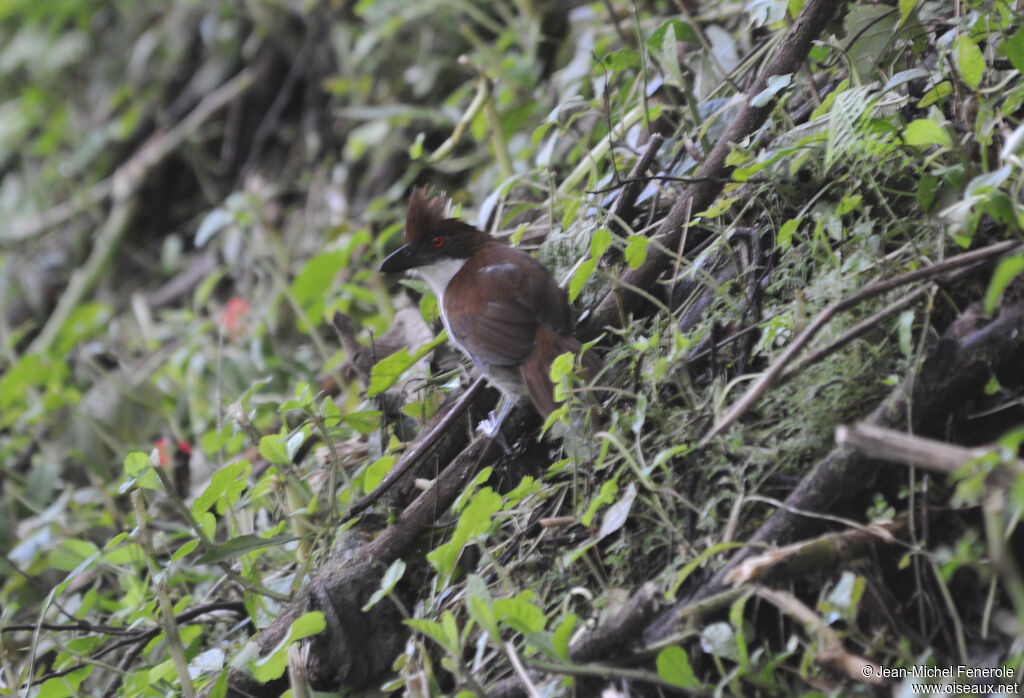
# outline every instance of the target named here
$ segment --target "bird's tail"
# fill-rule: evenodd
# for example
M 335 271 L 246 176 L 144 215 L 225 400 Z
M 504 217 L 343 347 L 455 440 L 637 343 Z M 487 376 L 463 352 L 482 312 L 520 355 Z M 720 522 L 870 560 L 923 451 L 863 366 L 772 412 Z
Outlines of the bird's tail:
M 555 409 L 554 386 L 550 377 L 550 367 L 555 358 L 561 354 L 570 352 L 578 356 L 582 348 L 582 344 L 570 335 L 563 335 L 545 326 L 538 326 L 535 337 L 536 345 L 533 351 L 524 363 L 520 365 L 520 373 L 531 400 L 540 414 L 545 418 Z M 595 355 L 589 352 L 583 355 L 581 361 L 586 377 L 595 378 L 600 370 L 600 364 Z

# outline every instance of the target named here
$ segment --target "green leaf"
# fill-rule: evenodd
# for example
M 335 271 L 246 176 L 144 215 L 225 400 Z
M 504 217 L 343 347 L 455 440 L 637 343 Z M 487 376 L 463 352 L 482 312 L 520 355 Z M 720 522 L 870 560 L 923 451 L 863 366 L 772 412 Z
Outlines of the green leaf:
M 279 411 L 283 412 L 289 410 L 302 409 L 311 405 L 313 401 L 314 394 L 308 382 L 301 381 L 297 381 L 293 389 L 293 398 L 286 400 L 279 405 Z
M 551 427 L 557 422 L 562 421 L 566 423 L 570 405 L 568 403 L 564 403 L 549 414 L 542 427 L 541 433 L 546 434 Z
M 41 684 L 36 694 L 37 698 L 67 698 L 80 695 L 79 688 L 82 682 L 91 674 L 94 667 L 90 664 L 64 675 L 48 679 Z
M 89 541 L 71 538 L 66 538 L 60 542 L 56 549 L 52 550 L 47 557 L 48 562 L 51 567 L 63 571 L 72 571 L 84 561 L 90 557 L 99 553 L 97 546 Z
M 460 646 L 460 637 L 457 625 L 453 614 L 449 610 L 445 610 L 442 615 L 441 620 L 441 624 L 446 638 L 449 645 L 457 651 Z
M 1019 72 L 1024 73 L 1024 25 L 1004 42 L 1002 47 L 1006 56 L 1011 63 Z
M 775 96 L 782 90 L 790 85 L 792 81 L 792 74 L 785 74 L 783 75 L 774 75 L 769 77 L 766 82 L 766 87 L 751 100 L 751 105 L 755 107 L 762 107 L 768 105 Z
M 499 621 L 503 622 L 518 632 L 525 634 L 535 633 L 544 629 L 545 623 L 544 612 L 530 601 L 535 596 L 532 591 L 526 590 L 511 598 L 500 599 L 494 602 L 493 607 Z
M 847 38 L 846 59 L 862 82 L 866 83 L 871 80 L 874 71 L 883 57 L 887 55 L 887 50 L 894 37 L 898 19 L 898 12 L 889 5 L 859 3 L 850 7 L 843 20 Z
M 602 227 L 595 230 L 592 234 L 590 245 L 590 255 L 594 258 L 601 258 L 610 246 L 613 240 L 613 236 L 608 228 Z
M 569 644 L 578 619 L 575 613 L 569 613 L 555 630 L 552 638 L 552 642 L 555 650 L 559 657 L 566 662 L 570 661 Z
M 278 434 L 269 434 L 261 438 L 258 447 L 259 453 L 270 462 L 277 465 L 286 464 L 290 462 L 287 445 L 285 444 L 286 435 Z
M 141 452 L 133 452 L 128 454 L 124 461 L 125 474 L 129 477 L 134 478 L 150 466 L 150 460 L 148 454 Z
M 561 221 L 561 228 L 564 230 L 569 230 L 575 222 L 583 200 L 579 198 L 571 200 L 566 206 Z
M 470 124 L 470 132 L 472 135 L 475 142 L 482 142 L 487 134 L 488 124 L 486 110 L 480 110 L 472 120 Z
M 1019 253 L 1000 260 L 993 274 L 985 299 L 985 310 L 987 314 L 992 314 L 1006 289 L 1014 279 L 1024 271 L 1024 255 Z
M 847 91 L 850 86 L 850 79 L 846 78 L 839 83 L 824 99 L 821 104 L 813 111 L 810 117 L 813 120 L 828 113 L 832 107 L 837 96 Z
M 485 487 L 475 494 L 460 515 L 456 530 L 465 534 L 467 540 L 475 538 L 490 530 L 493 523 L 493 515 L 501 508 L 502 498 L 489 487 Z
M 139 563 L 144 560 L 144 552 L 140 545 L 134 542 L 130 542 L 105 551 L 101 557 L 104 562 L 115 565 Z
M 216 454 L 233 437 L 235 432 L 233 424 L 229 423 L 225 423 L 218 429 L 209 429 L 200 437 L 200 447 L 204 453 L 211 455 Z
M 658 655 L 656 661 L 657 673 L 663 680 L 680 687 L 691 688 L 701 686 L 693 671 L 686 652 L 681 646 L 671 646 L 663 649 Z
M 861 207 L 862 197 L 860 194 L 846 194 L 836 209 L 836 216 L 842 216 Z
M 680 571 L 677 575 L 675 581 L 665 595 L 666 600 L 671 601 L 675 596 L 679 589 L 692 572 L 702 565 L 709 559 L 718 553 L 739 547 L 744 544 L 732 542 L 726 542 L 716 544 L 711 546 L 695 558 L 689 561 Z
M 743 667 L 747 666 L 749 662 L 749 653 L 746 638 L 743 633 L 743 622 L 746 603 L 752 595 L 752 593 L 747 593 L 742 596 L 733 603 L 730 608 L 729 618 L 730 622 L 734 627 L 739 629 L 735 636 L 736 646 L 739 664 Z
M 677 19 L 672 19 L 659 26 L 651 35 L 646 42 L 649 50 L 653 52 L 661 51 L 666 33 L 671 29 L 677 41 L 693 42 L 698 40 L 697 34 L 689 24 Z
M 1002 389 L 997 377 L 992 375 L 984 387 L 983 391 L 985 395 L 990 396 L 994 395 Z
M 290 290 L 292 296 L 305 312 L 304 320 L 314 327 L 322 321 L 322 310 L 330 289 L 340 269 L 346 265 L 348 256 L 345 250 L 334 250 L 312 257 L 303 267 L 292 282 Z
M 71 312 L 61 328 L 53 350 L 58 355 L 67 354 L 74 346 L 95 335 L 107 326 L 113 314 L 111 307 L 102 303 L 93 302 L 80 305 Z
M 481 469 L 477 476 L 465 487 L 463 492 L 456 500 L 454 506 L 454 510 L 460 513 L 466 508 L 483 484 L 488 481 L 493 470 L 493 466 L 488 466 Z
M 458 654 L 458 643 L 451 644 L 444 629 L 440 623 L 425 619 L 408 619 L 403 622 L 414 630 L 432 639 L 451 654 L 457 656 Z M 451 612 L 446 610 L 443 615 L 443 619 L 451 617 Z
M 223 698 L 227 695 L 229 671 L 226 669 L 221 670 L 209 693 L 207 694 L 206 698 Z
M 197 516 L 208 511 L 213 504 L 227 499 L 233 502 L 237 495 L 244 489 L 251 467 L 248 461 L 242 460 L 225 466 L 214 473 L 208 486 L 193 503 L 193 514 Z
M 430 324 L 439 317 L 438 304 L 437 300 L 431 293 L 426 293 L 421 296 L 419 307 L 421 315 L 425 323 Z
M 118 488 L 119 494 L 125 494 L 135 487 L 155 491 L 163 491 L 161 482 L 157 475 L 156 469 L 160 467 L 158 450 L 155 446 L 153 450 L 146 458 L 146 466 L 140 468 L 140 459 L 133 454 L 128 454 L 131 459 L 131 471 L 138 471 L 134 476 L 128 474 L 128 460 L 126 457 L 126 475 L 125 480 Z
M 486 585 L 478 575 L 472 574 L 467 577 L 466 592 L 468 600 L 467 609 L 471 618 L 486 631 L 495 642 L 500 645 L 502 641 L 498 627 L 498 621 L 494 605 L 487 590 Z
M 435 391 L 431 391 L 426 393 L 423 400 L 412 400 L 404 404 L 401 409 L 402 413 L 413 419 L 421 422 L 425 422 L 431 418 L 436 412 L 441 403 L 441 396 L 439 392 Z
M 717 200 L 708 208 L 696 215 L 703 218 L 716 218 L 729 210 L 737 199 L 736 197 L 722 197 Z M 746 169 L 744 175 L 744 181 L 748 178 L 747 175 L 751 170 Z
M 949 134 L 945 129 L 932 119 L 916 119 L 907 125 L 903 134 L 904 141 L 911 146 L 926 146 L 937 145 L 949 148 L 952 144 Z
M 395 383 L 401 375 L 432 350 L 447 339 L 447 334 L 443 332 L 430 342 L 419 347 L 414 354 L 409 354 L 408 350 L 403 348 L 379 361 L 372 367 L 370 385 L 366 396 L 372 397 L 385 391 Z
M 578 267 L 570 283 L 568 293 L 570 302 L 575 301 L 584 286 L 596 270 L 598 263 L 598 259 L 592 257 L 582 262 Z
M 489 487 L 485 487 L 474 494 L 460 514 L 458 522 L 450 540 L 427 554 L 428 561 L 435 567 L 440 577 L 446 577 L 451 574 L 462 548 L 467 542 L 484 534 L 490 529 L 493 523 L 493 515 L 501 508 L 502 498 Z
M 954 51 L 955 61 L 959 74 L 971 88 L 977 89 L 981 83 L 986 65 L 983 54 L 975 42 L 968 35 L 960 35 L 954 44 Z
M 380 419 L 382 415 L 382 411 L 361 411 L 341 415 L 341 420 L 361 434 L 368 434 L 378 430 L 380 423 Z M 332 400 L 330 404 L 334 404 Z
M 676 25 L 670 21 L 664 25 L 665 30 L 657 49 L 654 53 L 658 56 L 658 60 L 665 72 L 665 82 L 679 88 L 685 88 L 686 82 L 680 67 L 677 50 L 677 42 L 679 35 Z
M 423 154 L 423 145 L 425 138 L 425 133 L 421 131 L 417 135 L 413 143 L 409 147 L 408 152 L 410 160 L 419 160 Z
M 151 668 L 149 672 L 149 677 L 150 683 L 154 683 L 171 682 L 175 674 L 175 667 L 173 659 L 168 659 Z
M 297 641 L 309 636 L 322 632 L 326 626 L 323 614 L 319 611 L 314 611 L 305 614 L 293 621 L 285 635 L 268 655 L 249 663 L 252 674 L 259 682 L 264 683 L 282 676 L 287 665 L 287 652 L 289 647 Z
M 332 397 L 326 395 L 320 403 L 320 411 L 323 417 L 325 426 L 332 427 L 338 425 L 342 419 L 342 414 L 340 409 Z M 355 413 L 358 414 L 366 414 L 364 413 Z
M 598 493 L 592 500 L 587 510 L 582 517 L 581 521 L 584 526 L 589 527 L 594 516 L 600 507 L 613 502 L 618 492 L 617 478 L 611 478 L 603 483 Z
M 646 259 L 649 240 L 645 235 L 631 235 L 627 240 L 624 253 L 625 258 L 630 268 L 634 270 L 643 264 Z
M 504 495 L 505 504 L 505 508 L 508 509 L 515 506 L 528 496 L 545 489 L 543 485 L 531 476 L 524 476 L 517 487 Z
M 911 357 L 913 353 L 913 337 L 912 333 L 913 323 L 916 316 L 914 310 L 906 310 L 900 314 L 897 321 L 898 339 L 899 347 L 905 357 Z
M 177 561 L 187 556 L 197 548 L 200 542 L 198 538 L 193 538 L 187 541 L 176 550 L 171 557 L 171 561 Z
M 210 299 L 214 290 L 227 272 L 223 266 L 216 269 L 212 272 L 197 285 L 193 293 L 193 304 L 196 306 L 205 306 Z
M 526 232 L 530 227 L 528 223 L 522 223 L 509 237 L 509 244 L 513 246 L 518 246 Z
M 792 236 L 802 221 L 802 218 L 788 219 L 781 227 L 777 236 L 777 245 L 782 249 L 786 249 L 791 246 Z
M 551 127 L 555 126 L 556 122 L 552 120 L 547 120 L 535 129 L 532 134 L 532 144 L 535 149 Z
M 50 374 L 50 369 L 39 354 L 27 354 L 18 359 L 14 364 L 6 368 L 0 380 L 0 411 L 6 411 L 19 402 L 23 400 L 26 392 L 29 388 L 43 384 Z
M 919 182 L 919 187 L 916 198 L 918 204 L 924 212 L 929 212 L 935 199 L 936 195 L 939 191 L 942 183 L 940 179 L 933 174 L 925 172 L 921 174 Z
M 211 564 L 239 557 L 245 553 L 270 547 L 280 546 L 299 539 L 297 536 L 283 535 L 266 538 L 253 534 L 247 534 L 230 539 L 226 543 L 217 544 L 208 550 L 196 560 L 196 564 Z
M 383 576 L 380 584 L 380 588 L 376 590 L 367 602 L 361 609 L 364 613 L 368 611 L 378 602 L 391 592 L 404 575 L 406 568 L 404 561 L 400 559 L 396 559 L 389 567 Z
M 212 540 L 216 532 L 217 520 L 215 516 L 210 511 L 204 511 L 204 512 L 196 516 L 198 526 L 202 533 L 208 538 Z
M 570 352 L 564 352 L 555 358 L 552 362 L 549 371 L 549 377 L 553 383 L 559 383 L 567 376 L 571 375 L 574 362 L 574 355 Z
M 363 480 L 363 488 L 365 492 L 369 492 L 376 488 L 392 468 L 396 461 L 395 455 L 385 455 L 377 460 L 367 468 Z
M 920 0 L 899 0 L 900 19 L 899 26 L 903 24 L 910 15 Z
M 623 48 L 612 52 L 605 56 L 603 62 L 608 69 L 616 72 L 628 69 L 638 69 L 641 65 L 640 56 L 633 50 L 627 48 Z
M 935 103 L 944 97 L 952 93 L 952 85 L 948 80 L 944 80 L 933 87 L 922 97 L 917 106 L 922 109 L 927 107 Z

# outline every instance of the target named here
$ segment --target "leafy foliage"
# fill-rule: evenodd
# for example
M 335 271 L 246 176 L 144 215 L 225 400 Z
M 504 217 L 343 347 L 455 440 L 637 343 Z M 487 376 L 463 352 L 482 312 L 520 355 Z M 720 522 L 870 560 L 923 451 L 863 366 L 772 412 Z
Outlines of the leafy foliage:
M 611 390 L 591 399 L 568 354 L 552 367 L 564 439 L 523 438 L 531 473 L 513 478 L 489 460 L 433 534 L 390 565 L 363 608 L 399 607 L 411 637 L 380 684 L 413 695 L 484 694 L 529 672 L 546 695 L 594 695 L 607 678 L 631 683 L 642 696 L 659 689 L 766 695 L 804 694 L 828 683 L 849 694 L 858 680 L 830 667 L 814 624 L 772 617 L 745 592 L 633 667 L 581 665 L 570 650 L 585 630 L 613 619 L 633 590 L 650 580 L 668 603 L 711 576 L 833 446 L 834 427 L 862 418 L 920 363 L 932 341 L 973 301 L 989 316 L 1021 298 L 1019 252 L 882 317 L 896 293 L 833 318 L 818 340 L 823 347 L 867 319 L 875 325 L 773 387 L 736 428 L 698 448 L 710 424 L 819 312 L 871 283 L 1004 238 L 1020 238 L 1024 221 L 1024 20 L 1013 3 L 941 2 L 847 3 L 823 31 L 801 71 L 772 76 L 752 104 L 772 108 L 766 126 L 729 148 L 730 175 L 713 207 L 687 213 L 686 242 L 656 288 L 622 289 L 621 272 L 642 268 L 663 244 L 651 234 L 743 104 L 743 92 L 783 39 L 803 1 L 624 3 L 555 3 L 368 0 L 334 3 L 7 2 L 0 7 L 0 320 L 1 630 L 5 647 L 0 694 L 145 696 L 225 691 L 229 666 L 241 666 L 263 683 L 284 674 L 289 647 L 327 627 L 320 612 L 301 615 L 272 653 L 256 658 L 247 639 L 279 617 L 286 602 L 329 562 L 347 508 L 390 476 L 413 434 L 461 383 L 467 371 L 440 355 L 444 337 L 422 283 L 391 284 L 375 270 L 398 236 L 409 186 L 429 182 L 452 193 L 461 217 L 538 253 L 582 313 L 612 290 L 645 293 L 656 312 L 607 328 L 599 346 Z M 1022 584 L 1012 562 L 1024 487 L 1020 471 L 1020 381 L 992 370 L 986 392 L 963 399 L 986 426 L 951 417 L 938 435 L 967 443 L 996 443 L 947 482 L 912 472 L 836 516 L 883 521 L 902 511 L 918 522 L 948 504 L 955 515 L 914 535 L 899 557 L 823 571 L 793 587 L 847 649 L 888 667 L 976 663 L 975 642 L 998 664 L 1021 664 Z M 253 72 L 225 108 L 203 113 L 203 99 L 246 69 Z M 85 287 L 42 348 L 34 343 L 75 283 Z M 665 138 L 649 169 L 626 181 L 654 132 Z M 337 312 L 352 321 L 356 346 L 339 345 L 330 327 Z M 154 144 L 180 128 L 188 133 L 180 147 L 153 163 Z M 625 185 L 637 186 L 634 207 L 609 215 Z M 109 249 L 102 246 L 120 211 L 128 222 Z M 94 253 L 106 260 L 97 278 L 80 274 Z M 411 315 L 417 324 L 393 341 L 386 332 Z M 991 477 L 1014 474 L 997 490 Z

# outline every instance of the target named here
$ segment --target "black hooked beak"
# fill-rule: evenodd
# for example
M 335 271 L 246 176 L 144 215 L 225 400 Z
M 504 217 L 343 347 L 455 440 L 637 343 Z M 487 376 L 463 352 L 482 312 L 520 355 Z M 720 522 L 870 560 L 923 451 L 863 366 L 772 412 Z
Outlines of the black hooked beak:
M 427 259 L 423 252 L 414 248 L 409 245 L 403 245 L 387 257 L 381 264 L 379 270 L 384 273 L 394 273 L 408 270 L 428 263 L 432 260 Z

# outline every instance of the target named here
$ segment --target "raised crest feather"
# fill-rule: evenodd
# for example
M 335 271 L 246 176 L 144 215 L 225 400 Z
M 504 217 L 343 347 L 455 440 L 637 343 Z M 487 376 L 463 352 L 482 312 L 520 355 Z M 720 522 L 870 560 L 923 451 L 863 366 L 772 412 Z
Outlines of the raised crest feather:
M 418 187 L 413 190 L 409 201 L 404 238 L 406 244 L 414 243 L 429 234 L 431 230 L 436 229 L 442 221 L 446 219 L 449 201 L 443 194 L 434 196 L 430 188 Z

